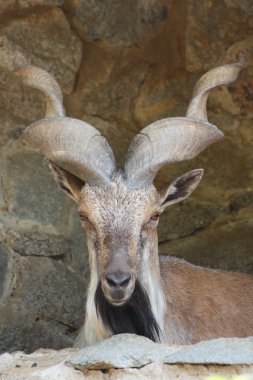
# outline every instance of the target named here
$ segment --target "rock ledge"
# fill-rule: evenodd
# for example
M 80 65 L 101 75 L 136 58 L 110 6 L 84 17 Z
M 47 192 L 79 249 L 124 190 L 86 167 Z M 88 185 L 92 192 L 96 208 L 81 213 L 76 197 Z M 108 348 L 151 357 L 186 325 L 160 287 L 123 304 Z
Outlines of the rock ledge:
M 156 344 L 145 338 L 129 334 L 122 334 L 81 350 L 71 348 L 58 351 L 43 349 L 37 351 L 29 355 L 19 352 L 11 354 L 6 353 L 0 356 L 0 379 L 7 380 L 17 380 L 34 379 L 38 380 L 47 379 L 53 380 L 59 379 L 63 380 L 90 379 L 158 379 L 203 379 L 210 375 L 218 374 L 224 376 L 229 377 L 241 374 L 247 374 L 249 379 L 253 379 L 253 337 L 242 339 L 233 338 L 229 339 L 217 339 L 203 342 L 190 346 L 172 346 Z

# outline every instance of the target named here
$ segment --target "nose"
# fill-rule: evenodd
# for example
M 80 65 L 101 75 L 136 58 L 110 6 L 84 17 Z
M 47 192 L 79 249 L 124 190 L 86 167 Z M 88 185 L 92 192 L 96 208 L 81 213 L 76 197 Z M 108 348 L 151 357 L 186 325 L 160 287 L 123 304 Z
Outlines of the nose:
M 131 277 L 132 276 L 128 273 L 110 273 L 106 275 L 106 280 L 108 285 L 113 289 L 125 289 L 128 285 L 130 281 Z

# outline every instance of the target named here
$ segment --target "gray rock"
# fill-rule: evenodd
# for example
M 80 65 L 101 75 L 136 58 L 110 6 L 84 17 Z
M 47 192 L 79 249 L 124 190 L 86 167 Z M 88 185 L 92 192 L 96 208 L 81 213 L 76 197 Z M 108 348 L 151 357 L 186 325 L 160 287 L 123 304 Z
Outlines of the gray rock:
M 92 125 L 96 127 L 107 140 L 111 147 L 114 153 L 117 164 L 120 168 L 124 166 L 126 153 L 130 143 L 134 137 L 136 133 L 128 126 L 120 125 L 116 122 L 108 122 L 97 117 L 93 117 L 84 115 L 81 119 L 82 119 L 88 122 Z M 120 107 L 117 111 L 124 107 L 122 103 Z M 130 109 L 132 107 L 129 105 Z
M 244 191 L 241 191 L 230 198 L 229 204 L 229 208 L 232 213 L 235 213 L 240 211 L 241 209 L 246 208 L 250 208 L 253 204 L 253 191 L 250 190 L 246 191 L 248 190 Z
M 228 7 L 225 2 L 221 2 L 218 0 L 211 0 L 209 3 L 203 2 L 197 4 L 194 0 L 189 0 L 188 3 L 186 41 L 186 67 L 188 71 L 192 72 L 200 70 L 206 70 L 221 62 L 222 57 L 224 57 L 226 51 L 232 43 L 245 37 L 249 32 L 247 22 L 242 22 L 245 18 L 245 13 L 237 7 Z M 243 1 L 245 7 L 248 2 L 248 11 L 250 0 Z
M 91 115 L 94 119 L 95 127 L 97 123 L 104 130 L 108 129 L 108 123 L 112 122 L 112 139 L 116 134 L 118 128 L 118 132 L 123 142 L 129 135 L 134 133 L 130 130 L 137 130 L 135 125 L 134 114 L 135 103 L 144 80 L 147 74 L 148 68 L 147 62 L 138 56 L 136 57 L 132 49 L 127 49 L 122 52 L 122 56 L 120 62 L 118 62 L 118 55 L 112 52 L 111 56 L 109 57 L 110 52 L 102 46 L 95 52 L 95 56 L 87 57 L 84 63 L 84 67 L 78 78 L 77 92 L 66 99 L 68 104 L 69 101 L 75 112 L 81 118 L 87 119 L 85 115 Z M 101 120 L 105 121 L 103 124 Z
M 224 339 L 224 338 L 201 342 L 194 345 L 184 346 L 168 346 L 155 343 L 146 338 L 129 334 L 120 334 L 112 337 L 93 346 L 87 347 L 70 356 L 69 362 L 76 368 L 83 369 L 99 369 L 139 367 L 155 362 L 170 364 L 186 363 L 203 364 L 253 364 L 253 337 L 242 339 L 232 338 Z
M 180 363 L 203 364 L 222 364 L 226 365 L 249 364 L 253 364 L 253 337 L 246 338 L 222 338 L 201 342 L 191 346 L 186 346 L 172 354 L 168 354 L 165 359 L 164 363 Z
M 92 346 L 87 347 L 73 354 L 70 358 L 70 363 L 76 368 L 101 369 L 118 368 L 141 367 L 154 361 L 154 359 L 159 357 L 162 362 L 164 355 L 163 351 L 163 346 L 157 344 L 146 338 L 130 334 L 120 334 L 98 343 Z
M 1 124 L 1 137 L 3 137 L 3 141 L 1 141 L 1 145 L 6 146 L 11 146 L 14 141 L 20 136 L 22 130 L 34 120 L 42 118 L 45 112 L 45 99 L 39 92 L 27 88 L 23 88 L 20 82 L 14 74 L 6 69 L 5 63 L 1 61 L 0 76 L 1 87 L 0 85 L 1 108 L 1 120 L 3 120 L 3 124 Z M 13 58 L 8 59 L 8 65 L 11 65 Z
M 5 295 L 6 283 L 6 276 L 8 272 L 8 265 L 9 259 L 8 252 L 2 244 L 0 244 L 0 286 L 0 301 L 1 303 Z
M 62 263 L 46 257 L 22 257 L 6 247 L 2 246 L 1 251 L 1 276 L 0 281 L 1 285 L 0 322 L 0 352 L 20 350 L 32 351 L 40 347 L 49 347 L 61 348 L 72 345 L 75 333 L 83 322 L 84 312 L 84 304 L 86 283 L 84 278 L 79 274 L 68 268 Z
M 64 257 L 71 256 L 71 251 L 68 240 L 61 235 L 57 236 L 53 235 L 45 234 L 38 232 L 21 232 L 10 229 L 6 230 L 8 231 L 4 231 L 4 242 L 14 250 L 20 254 L 24 256 L 36 256 L 55 257 L 59 256 Z M 1 238 L 1 231 L 0 233 L 0 240 Z
M 251 0 L 234 0 L 235 3 L 247 14 L 252 15 L 253 13 L 253 4 Z
M 152 36 L 152 31 L 158 23 L 166 19 L 168 11 L 167 5 L 155 0 L 142 0 L 137 2 L 132 0 L 124 2 L 116 0 L 110 1 L 92 1 L 88 2 L 83 0 L 79 0 L 73 3 L 71 10 L 74 18 L 74 22 L 84 36 L 88 36 L 92 41 L 104 40 L 111 46 L 118 47 L 131 45 L 139 40 L 147 38 L 147 30 Z
M 2 378 L 6 380 L 24 380 L 31 379 L 42 380 L 46 379 L 77 380 L 83 379 L 98 380 L 106 380 L 110 379 L 125 380 L 133 379 L 144 380 L 150 379 L 151 380 L 194 380 L 198 379 L 202 380 L 207 378 L 211 375 L 228 379 L 237 378 L 251 380 L 253 367 L 252 365 L 218 365 L 176 364 L 170 365 L 159 362 L 146 365 L 139 368 L 135 368 L 90 370 L 83 368 L 83 371 L 77 370 L 71 366 L 67 365 L 66 360 L 73 351 L 73 349 L 66 349 L 58 351 L 43 349 L 27 355 L 22 352 L 16 352 L 12 354 L 4 354 L 0 356 L 0 369 Z
M 205 228 L 215 221 L 220 212 L 219 207 L 211 203 L 203 202 L 198 202 L 193 198 L 179 204 L 168 208 L 161 216 L 158 231 L 159 241 L 173 240 L 192 235 L 201 230 Z
M 18 121 L 14 118 L 10 118 L 10 114 L 2 112 L 1 117 L 0 141 L 0 146 L 4 148 L 8 149 L 8 145 L 10 141 L 14 141 L 18 139 L 21 135 L 25 127 L 25 125 L 21 122 Z
M 38 12 L 31 13 L 28 17 L 18 19 L 14 19 L 10 22 L 5 30 L 6 35 L 10 41 L 16 45 L 17 49 L 23 52 L 29 63 L 40 67 L 48 71 L 56 77 L 65 93 L 70 93 L 73 88 L 77 71 L 79 67 L 81 59 L 81 43 L 77 36 L 72 31 L 64 14 L 60 8 L 50 8 L 46 7 Z
M 62 231 L 66 230 L 68 223 L 68 211 L 72 205 L 72 201 L 58 189 L 52 178 L 49 170 L 47 161 L 39 154 L 32 151 L 27 151 L 23 150 L 23 152 L 13 152 L 9 151 L 9 156 L 1 160 L 0 164 L 3 183 L 8 203 L 11 204 L 10 210 L 10 214 L 20 219 L 37 220 L 42 224 L 50 225 L 54 228 L 62 229 Z
M 0 210 L 4 211 L 8 211 L 8 205 L 3 185 L 3 181 L 1 177 L 0 178 Z
M 239 271 L 251 274 L 253 273 L 252 240 L 253 232 L 253 225 L 251 221 L 247 219 L 248 212 L 244 219 L 232 222 L 231 217 L 221 218 L 221 221 L 206 230 L 201 231 L 194 235 L 177 240 L 172 240 L 159 245 L 159 252 L 164 254 L 173 253 L 173 255 L 184 258 L 195 264 L 213 268 L 231 271 Z

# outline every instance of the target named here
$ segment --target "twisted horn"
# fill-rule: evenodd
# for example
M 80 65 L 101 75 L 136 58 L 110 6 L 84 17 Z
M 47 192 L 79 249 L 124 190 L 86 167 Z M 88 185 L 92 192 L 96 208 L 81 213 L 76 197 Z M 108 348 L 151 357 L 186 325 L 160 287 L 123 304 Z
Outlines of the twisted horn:
M 230 83 L 237 79 L 239 72 L 243 65 L 242 59 L 238 63 L 225 65 L 216 68 L 208 72 L 200 78 L 196 85 L 185 117 L 176 117 L 163 119 L 153 123 L 142 130 L 133 140 L 128 150 L 125 166 L 125 170 L 128 186 L 131 188 L 136 188 L 148 186 L 152 183 L 156 174 L 163 165 L 174 162 L 193 159 L 209 145 L 223 138 L 223 133 L 215 126 L 208 122 L 206 111 L 206 104 L 208 96 L 210 90 L 221 85 Z
M 17 63 L 16 65 L 17 67 L 15 71 L 17 75 L 21 78 L 22 82 L 26 85 L 33 88 L 38 89 L 45 95 L 47 107 L 45 117 L 55 116 L 64 116 L 65 114 L 63 106 L 63 102 L 62 93 L 59 85 L 56 81 L 50 74 L 43 70 L 39 68 L 27 65 L 19 67 Z
M 216 87 L 230 83 L 237 79 L 239 73 L 241 69 L 245 64 L 244 56 L 240 56 L 239 62 L 232 64 L 227 64 L 213 69 L 208 72 L 201 77 L 197 82 L 194 88 L 191 100 L 186 113 L 186 117 L 202 120 L 208 121 L 207 116 L 206 110 L 206 106 L 208 95 L 210 90 Z
M 37 147 L 47 159 L 78 177 L 85 182 L 92 186 L 108 186 L 111 176 L 116 168 L 114 156 L 110 147 L 107 141 L 100 133 L 97 129 L 85 122 L 72 118 L 64 117 L 64 110 L 62 102 L 62 94 L 59 85 L 52 76 L 43 70 L 32 66 L 25 66 L 17 69 L 17 73 L 25 84 L 38 89 L 42 91 L 46 97 L 47 101 L 47 105 L 46 118 L 38 121 L 30 125 L 24 132 L 24 138 Z
M 24 133 L 24 137 L 33 144 L 38 147 L 44 156 L 55 164 L 68 171 L 92 186 L 105 186 L 109 184 L 111 175 L 115 169 L 115 163 L 113 154 L 109 145 L 105 138 L 100 133 L 100 132 L 90 125 L 80 120 L 66 117 L 54 117 L 40 120 L 34 123 L 27 128 Z

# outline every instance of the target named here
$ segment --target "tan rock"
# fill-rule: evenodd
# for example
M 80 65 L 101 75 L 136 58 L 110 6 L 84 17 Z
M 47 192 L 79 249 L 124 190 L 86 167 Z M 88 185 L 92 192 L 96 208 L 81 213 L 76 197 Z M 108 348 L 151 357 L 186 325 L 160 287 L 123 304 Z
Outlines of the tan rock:
M 22 130 L 33 121 L 44 116 L 45 108 L 45 100 L 41 94 L 36 91 L 23 87 L 14 74 L 1 69 L 0 70 L 0 86 L 1 108 L 1 120 L 3 120 L 3 124 L 0 132 L 2 136 L 6 136 L 4 140 L 6 142 L 6 138 L 8 135 L 8 146 L 12 145 L 15 140 L 21 135 Z
M 94 45 L 85 31 L 84 44 L 84 58 L 81 71 L 77 84 L 74 99 L 66 99 L 70 106 L 69 110 L 80 117 L 82 115 L 81 108 L 82 106 L 86 114 L 100 118 L 107 121 L 111 121 L 137 131 L 146 123 L 151 122 L 152 118 L 161 116 L 169 112 L 167 106 L 173 99 L 168 96 L 167 88 L 169 80 L 174 76 L 176 71 L 183 66 L 183 52 L 181 48 L 181 41 L 184 37 L 185 17 L 186 7 L 180 2 L 172 2 L 168 0 L 159 3 L 155 1 L 145 2 L 146 11 L 150 12 L 151 8 L 155 18 L 157 7 L 167 8 L 168 12 L 164 20 L 157 19 L 153 26 L 148 27 L 149 33 L 148 39 L 145 32 L 138 43 L 138 38 L 128 46 L 124 46 L 124 38 L 128 38 L 127 32 L 124 28 L 124 36 L 120 34 L 120 28 L 124 26 L 124 22 L 118 25 L 118 34 L 115 34 L 113 23 L 108 21 L 104 11 L 96 18 L 96 22 L 103 18 L 99 27 L 105 27 L 108 33 L 104 33 L 105 38 L 97 41 Z M 90 8 L 89 12 L 84 13 L 85 17 L 89 18 L 93 12 L 97 12 L 99 8 L 104 9 L 107 5 L 97 4 L 93 7 L 85 2 L 79 1 L 68 11 L 74 24 L 80 36 L 80 31 L 73 20 L 75 20 L 75 7 Z M 144 2 L 140 2 L 138 6 L 134 4 L 132 10 L 135 14 L 134 19 L 146 17 L 138 7 L 143 6 Z M 109 34 L 122 39 L 122 44 L 110 44 L 106 39 Z M 83 20 L 81 24 L 83 29 L 94 28 L 87 20 L 86 24 Z M 116 0 L 111 7 L 113 12 L 120 5 Z M 124 21 L 128 22 L 126 16 Z M 125 6 L 130 6 L 131 2 Z M 79 105 L 75 106 L 79 101 Z
M 116 0 L 110 1 L 96 1 L 88 2 L 84 0 L 77 0 L 66 5 L 66 9 L 71 13 L 72 21 L 82 35 L 84 39 L 88 38 L 94 41 L 104 40 L 109 45 L 115 47 L 119 47 L 132 45 L 140 40 L 146 39 L 149 35 L 153 33 L 158 23 L 162 22 L 166 19 L 168 12 L 168 8 L 171 2 L 170 1 L 144 0 L 137 1 L 132 0 L 124 2 Z
M 243 9 L 244 12 L 251 15 L 253 14 L 253 6 L 251 0 L 234 0 L 235 3 L 242 9 Z
M 106 121 L 94 116 L 84 115 L 81 119 L 88 122 L 96 128 L 101 132 L 103 136 L 105 136 L 109 143 L 115 155 L 116 160 L 119 167 L 124 166 L 126 153 L 130 143 L 134 137 L 136 133 L 133 126 L 127 125 L 122 124 L 111 121 L 111 122 Z
M 63 5 L 64 1 L 65 0 L 5 0 L 0 2 L 0 16 L 2 12 L 3 13 L 11 12 L 15 11 L 17 12 L 21 10 L 26 10 L 32 7 L 41 6 L 59 6 Z
M 186 69 L 190 72 L 207 70 L 218 64 L 224 59 L 227 50 L 234 42 L 246 37 L 249 33 L 246 19 L 247 15 L 237 7 L 228 6 L 229 4 L 217 0 L 213 0 L 197 3 L 193 0 L 188 1 L 187 31 L 186 29 Z
M 60 84 L 64 93 L 70 93 L 73 89 L 77 72 L 80 65 L 81 55 L 81 43 L 77 36 L 73 33 L 67 20 L 61 9 L 57 8 L 46 8 L 30 14 L 26 17 L 17 20 L 12 19 L 4 31 L 7 37 L 12 43 L 13 49 L 13 43 L 17 46 L 17 50 L 21 49 L 28 63 L 38 66 L 48 71 L 56 77 Z
M 252 380 L 253 368 L 251 364 L 245 365 L 223 365 L 225 357 L 233 356 L 233 349 L 238 362 L 247 352 L 247 347 L 252 357 L 247 339 L 235 340 L 231 339 L 202 342 L 198 348 L 211 347 L 210 354 L 204 350 L 197 355 L 196 346 L 180 347 L 166 346 L 146 342 L 146 338 L 137 337 L 132 339 L 134 345 L 128 346 L 126 337 L 117 336 L 114 340 L 114 347 L 110 347 L 116 354 L 113 359 L 115 363 L 119 363 L 119 356 L 123 357 L 121 363 L 123 367 L 119 369 L 112 366 L 107 367 L 109 362 L 105 353 L 94 346 L 90 350 L 90 355 L 86 358 L 82 356 L 83 350 L 78 351 L 71 349 L 67 349 L 59 351 L 49 350 L 40 350 L 28 355 L 21 352 L 17 352 L 12 354 L 4 354 L 0 356 L 0 369 L 1 379 L 12 380 L 28 380 L 33 379 L 37 380 L 48 379 L 53 380 L 60 379 L 65 380 L 92 379 L 100 380 L 113 379 L 124 380 L 135 379 L 188 380 L 208 378 L 211 375 L 219 375 L 228 378 L 237 375 L 248 375 L 247 379 Z M 211 357 L 212 351 L 215 351 L 216 364 L 199 364 L 198 361 L 202 362 L 201 356 Z M 151 352 L 146 352 L 146 357 L 149 361 L 140 367 L 135 369 L 137 360 L 144 361 L 143 353 L 151 344 L 152 348 Z M 97 365 L 97 369 L 93 370 L 83 364 L 85 360 Z M 164 364 L 164 361 L 168 360 L 168 352 L 171 359 L 174 355 L 174 364 Z M 110 346 L 110 339 L 103 343 L 107 349 L 107 354 Z M 191 360 L 187 359 L 187 364 L 184 363 L 183 358 L 187 356 L 187 352 L 190 354 Z M 70 365 L 70 361 L 75 362 L 74 366 L 79 366 L 79 370 Z M 221 362 L 216 360 L 220 356 Z M 107 361 L 100 361 L 101 358 Z M 119 345 L 120 340 L 123 344 Z M 133 358 L 133 351 L 135 354 Z

